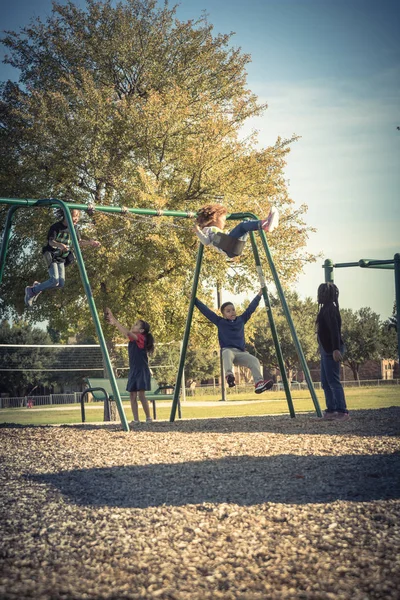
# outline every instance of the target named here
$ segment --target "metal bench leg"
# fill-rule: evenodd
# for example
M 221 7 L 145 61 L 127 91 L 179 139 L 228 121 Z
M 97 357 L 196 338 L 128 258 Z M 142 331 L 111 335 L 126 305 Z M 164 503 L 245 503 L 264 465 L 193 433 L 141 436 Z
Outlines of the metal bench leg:
M 105 399 L 105 403 L 108 406 L 109 399 L 109 397 L 107 393 L 104 389 L 105 388 L 98 387 L 94 388 L 86 388 L 81 395 L 81 400 L 80 398 L 81 406 L 81 411 L 82 423 L 86 422 L 85 421 L 85 408 L 84 404 L 85 396 L 89 393 L 91 393 L 95 391 L 101 391 L 104 395 Z M 104 408 L 105 412 L 106 411 L 106 405 Z M 107 409 L 108 411 L 109 407 Z
M 111 414 L 110 402 L 111 398 L 109 396 L 109 398 L 104 400 L 104 418 L 103 416 L 104 422 L 108 422 L 111 421 Z

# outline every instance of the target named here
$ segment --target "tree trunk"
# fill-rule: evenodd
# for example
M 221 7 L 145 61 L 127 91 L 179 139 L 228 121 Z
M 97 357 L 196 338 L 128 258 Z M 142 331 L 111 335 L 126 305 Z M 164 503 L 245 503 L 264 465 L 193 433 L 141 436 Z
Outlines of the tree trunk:
M 354 380 L 359 382 L 359 376 L 358 369 L 358 365 L 352 362 L 349 365 L 351 369 L 353 374 Z

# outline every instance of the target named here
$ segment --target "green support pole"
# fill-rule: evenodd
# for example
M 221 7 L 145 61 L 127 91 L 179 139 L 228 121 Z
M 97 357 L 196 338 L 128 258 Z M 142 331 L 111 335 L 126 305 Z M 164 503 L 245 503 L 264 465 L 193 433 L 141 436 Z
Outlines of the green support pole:
M 400 363 L 400 253 L 396 253 L 394 256 L 395 281 L 395 288 L 396 308 L 397 330 L 398 353 L 399 361 Z
M 340 268 L 355 267 L 359 267 L 359 261 L 356 262 L 337 263 L 336 263 L 331 266 L 334 266 L 336 268 Z
M 394 264 L 378 265 L 371 264 L 366 267 L 364 266 L 366 265 L 358 265 L 363 268 L 373 269 L 390 270 L 394 270 Z
M 222 354 L 222 350 L 221 348 L 219 352 L 220 366 L 221 389 L 221 397 L 220 401 L 226 401 L 226 395 L 225 374 Z M 220 308 L 221 304 L 221 288 L 219 282 L 217 285 L 217 303 L 218 309 Z
M 394 269 L 394 261 L 392 260 L 383 260 L 365 259 L 361 259 L 358 263 L 360 267 L 364 268 L 387 269 Z
M 194 303 L 197 293 L 198 281 L 202 262 L 204 245 L 200 244 L 198 251 L 191 296 L 190 301 L 189 308 L 181 351 L 178 371 L 175 385 L 174 396 L 170 416 L 170 422 L 174 422 L 178 403 L 183 371 L 184 367 L 190 331 L 194 308 Z
M 322 417 L 322 414 L 311 377 L 306 360 L 299 341 L 297 335 L 292 319 L 275 266 L 270 252 L 265 234 L 263 230 L 260 230 L 260 233 L 264 249 L 274 280 L 284 313 L 286 317 L 297 353 L 301 363 L 302 367 L 315 408 L 318 417 Z
M 333 283 L 334 281 L 334 271 L 333 273 L 334 266 L 333 261 L 330 259 L 326 259 L 323 266 L 325 275 L 325 283 Z
M 95 211 L 99 212 L 115 214 L 124 214 L 128 213 L 133 214 L 159 217 L 164 216 L 184 218 L 193 218 L 197 215 L 195 212 L 187 211 L 178 211 L 162 210 L 120 207 L 114 206 L 94 206 Z M 20 199 L 0 198 L 0 204 L 13 205 L 24 207 L 34 207 L 39 205 L 38 202 L 42 205 L 53 207 L 59 206 L 59 200 L 50 198 L 51 199 Z M 91 207 L 87 204 L 67 203 L 69 210 L 73 210 L 88 211 Z
M 0 252 L 0 284 L 1 284 L 5 266 L 6 258 L 9 242 L 11 235 L 11 229 L 13 218 L 18 206 L 11 206 L 7 213 L 4 230 L 3 232 L 2 241 Z
M 282 378 L 287 401 L 290 415 L 293 418 L 295 418 L 295 411 L 291 395 L 290 387 L 288 381 L 281 348 L 272 312 L 269 296 L 264 276 L 261 265 L 257 244 L 256 244 L 254 232 L 250 232 L 250 236 L 256 267 L 258 274 L 262 291 L 271 331 L 274 343 L 279 366 Z
M 77 261 L 82 281 L 97 334 L 113 392 L 114 399 L 116 402 L 121 421 L 124 431 L 130 431 L 129 427 L 123 407 L 118 387 L 115 378 L 102 329 L 99 319 L 90 284 L 87 275 L 79 244 L 70 212 L 72 206 L 60 200 L 52 200 L 52 202 L 63 209 L 68 225 Z M 41 200 L 35 206 L 42 206 Z
M 332 264 L 333 267 L 338 268 L 358 267 L 365 268 L 369 268 L 394 269 L 394 263 L 393 259 L 386 259 L 388 260 L 380 259 L 361 259 L 356 262 L 352 262 L 338 263 Z

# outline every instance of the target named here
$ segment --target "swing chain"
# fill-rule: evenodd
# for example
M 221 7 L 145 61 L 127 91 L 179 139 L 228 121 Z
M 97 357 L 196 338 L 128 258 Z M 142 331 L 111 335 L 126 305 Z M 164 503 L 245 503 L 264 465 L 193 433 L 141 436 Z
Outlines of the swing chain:
M 95 215 L 94 217 L 96 208 L 94 203 L 93 201 L 89 201 L 87 204 L 87 213 L 91 219 L 93 224 L 95 225 L 96 224 Z
M 121 206 L 121 212 L 120 214 L 130 221 L 133 226 L 143 224 L 155 228 L 162 226 L 180 229 L 187 231 L 187 227 L 175 223 L 167 222 L 162 224 L 154 222 L 154 217 L 160 217 L 164 215 L 164 211 L 161 209 L 157 209 L 157 215 L 139 215 L 130 213 L 129 208 L 125 206 Z M 100 236 L 97 236 L 99 240 L 102 240 L 127 229 L 125 224 L 124 226 L 107 232 Z M 87 212 L 94 225 L 96 225 L 94 215 L 96 208 L 93 201 L 89 201 L 87 204 Z M 190 218 L 195 218 L 197 212 L 187 211 L 186 215 Z M 118 238 L 112 245 L 118 242 Z

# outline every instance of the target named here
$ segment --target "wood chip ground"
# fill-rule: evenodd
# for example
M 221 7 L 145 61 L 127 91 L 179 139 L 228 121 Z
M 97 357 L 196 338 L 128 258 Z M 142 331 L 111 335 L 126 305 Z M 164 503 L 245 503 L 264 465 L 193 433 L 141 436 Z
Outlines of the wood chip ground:
M 354 411 L 349 422 L 325 422 L 310 415 L 253 417 L 165 422 L 135 425 L 132 433 L 124 433 L 118 424 L 32 427 L 8 425 L 0 426 L 1 450 L 1 482 L 0 597 L 6 600 L 117 599 L 204 600 L 367 600 L 400 598 L 400 407 L 376 410 Z

